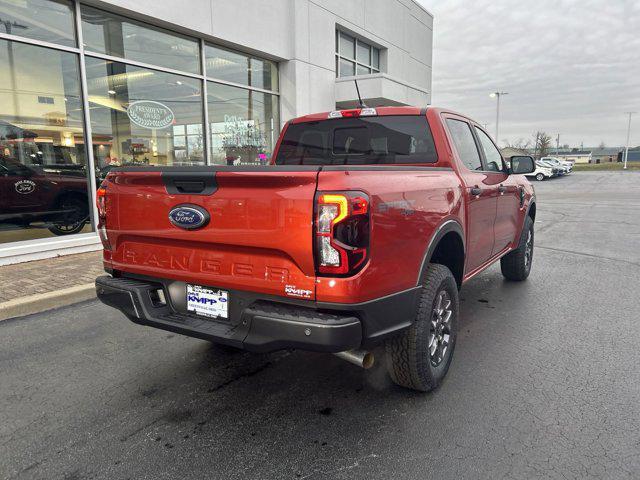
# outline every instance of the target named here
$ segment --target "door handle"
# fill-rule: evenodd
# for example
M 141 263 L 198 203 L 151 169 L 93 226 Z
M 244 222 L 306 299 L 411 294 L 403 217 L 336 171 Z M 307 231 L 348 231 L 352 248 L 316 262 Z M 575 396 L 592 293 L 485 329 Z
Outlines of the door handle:
M 482 191 L 482 189 L 477 186 L 470 188 L 470 193 L 473 195 L 477 196 L 481 195 Z
M 501 193 L 499 194 L 503 194 L 508 190 L 506 189 L 508 188 L 503 185 L 499 185 L 498 190 Z

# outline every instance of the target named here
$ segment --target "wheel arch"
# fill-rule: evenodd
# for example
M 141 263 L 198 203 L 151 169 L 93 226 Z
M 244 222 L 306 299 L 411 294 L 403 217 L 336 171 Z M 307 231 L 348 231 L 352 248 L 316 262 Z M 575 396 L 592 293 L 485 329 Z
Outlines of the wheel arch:
M 525 215 L 522 218 L 519 232 L 516 234 L 516 238 L 514 240 L 513 248 L 516 248 L 519 243 L 521 238 L 524 233 L 524 229 L 526 224 L 526 219 L 531 217 L 532 222 L 535 223 L 535 221 L 537 210 L 536 201 L 535 197 L 532 197 L 527 207 Z
M 464 232 L 460 223 L 456 220 L 451 219 L 442 223 L 435 231 L 430 240 L 423 258 L 418 278 L 417 285 L 420 285 L 424 280 L 427 267 L 430 263 L 435 263 L 447 266 L 453 274 L 459 289 L 461 287 L 464 274 L 465 254 Z
M 535 199 L 532 199 L 528 207 L 527 212 L 527 216 L 531 217 L 532 221 L 535 222 L 536 212 L 537 208 L 536 204 Z

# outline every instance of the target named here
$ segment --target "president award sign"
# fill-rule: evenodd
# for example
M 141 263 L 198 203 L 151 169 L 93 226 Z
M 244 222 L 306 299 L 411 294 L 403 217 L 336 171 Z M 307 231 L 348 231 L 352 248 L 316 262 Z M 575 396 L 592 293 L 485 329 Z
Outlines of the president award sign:
M 174 121 L 174 115 L 171 109 L 164 104 L 154 101 L 143 100 L 132 102 L 127 109 L 127 114 L 132 122 L 141 127 L 151 129 L 163 129 L 172 125 Z

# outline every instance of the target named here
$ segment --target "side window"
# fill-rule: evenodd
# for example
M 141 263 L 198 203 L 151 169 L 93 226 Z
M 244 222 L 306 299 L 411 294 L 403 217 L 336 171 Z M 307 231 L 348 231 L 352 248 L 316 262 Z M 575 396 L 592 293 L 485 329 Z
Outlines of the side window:
M 483 170 L 481 159 L 471 130 L 468 124 L 465 122 L 453 119 L 447 119 L 446 121 L 457 151 L 462 161 L 469 170 L 475 171 L 479 171 Z
M 491 140 L 485 132 L 476 127 L 475 127 L 478 138 L 483 149 L 487 164 L 486 168 L 489 171 L 502 171 L 502 158 L 501 154 L 495 146 Z

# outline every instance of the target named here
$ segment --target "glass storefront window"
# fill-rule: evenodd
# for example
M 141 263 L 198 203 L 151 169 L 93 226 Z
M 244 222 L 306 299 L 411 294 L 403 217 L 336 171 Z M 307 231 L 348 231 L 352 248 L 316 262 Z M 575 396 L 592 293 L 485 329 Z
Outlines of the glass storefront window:
M 99 179 L 105 176 L 111 167 L 129 165 L 195 165 L 204 164 L 203 136 L 202 85 L 201 80 L 85 56 L 95 164 L 100 173 Z
M 72 47 L 76 47 L 72 1 L 59 0 L 0 0 L 0 32 Z
M 205 45 L 205 55 L 206 71 L 207 77 L 263 89 L 277 91 L 278 87 L 278 83 L 277 64 L 271 61 L 252 57 L 247 55 L 210 45 Z
M 99 183 L 113 167 L 143 165 L 204 165 L 207 154 L 214 165 L 268 164 L 279 133 L 278 63 L 212 45 L 206 45 L 200 40 L 81 4 L 79 8 L 85 53 L 79 55 L 75 13 L 77 6 L 72 0 L 0 0 L 0 34 L 24 37 L 18 42 L 0 38 L 0 212 L 0 248 L 10 242 L 94 232 L 92 182 Z M 353 55 L 346 60 L 353 71 L 361 68 L 353 42 Z M 203 108 L 205 99 L 209 122 L 208 152 L 204 148 L 206 135 Z M 86 70 L 87 99 L 82 100 L 80 74 Z M 85 125 L 91 125 L 91 145 L 85 145 Z M 41 42 L 59 45 L 56 49 L 40 46 Z M 207 79 L 201 77 L 203 55 Z M 202 94 L 205 80 L 208 87 L 207 99 Z M 89 169 L 91 155 L 94 161 L 94 172 Z M 27 249 L 35 248 L 36 243 L 20 246 Z
M 208 99 L 207 103 L 211 135 L 210 150 L 212 164 L 237 165 L 267 164 L 270 160 L 279 132 L 278 96 L 208 81 L 207 88 Z
M 0 64 L 7 67 L 0 69 L 0 243 L 93 231 L 90 222 L 90 202 L 87 161 L 85 153 L 82 103 L 80 93 L 78 58 L 75 54 L 0 39 Z
M 118 57 L 126 59 L 192 73 L 200 73 L 199 43 L 194 39 L 137 22 L 97 9 L 82 5 L 81 10 L 83 38 L 84 45 L 86 50 Z

